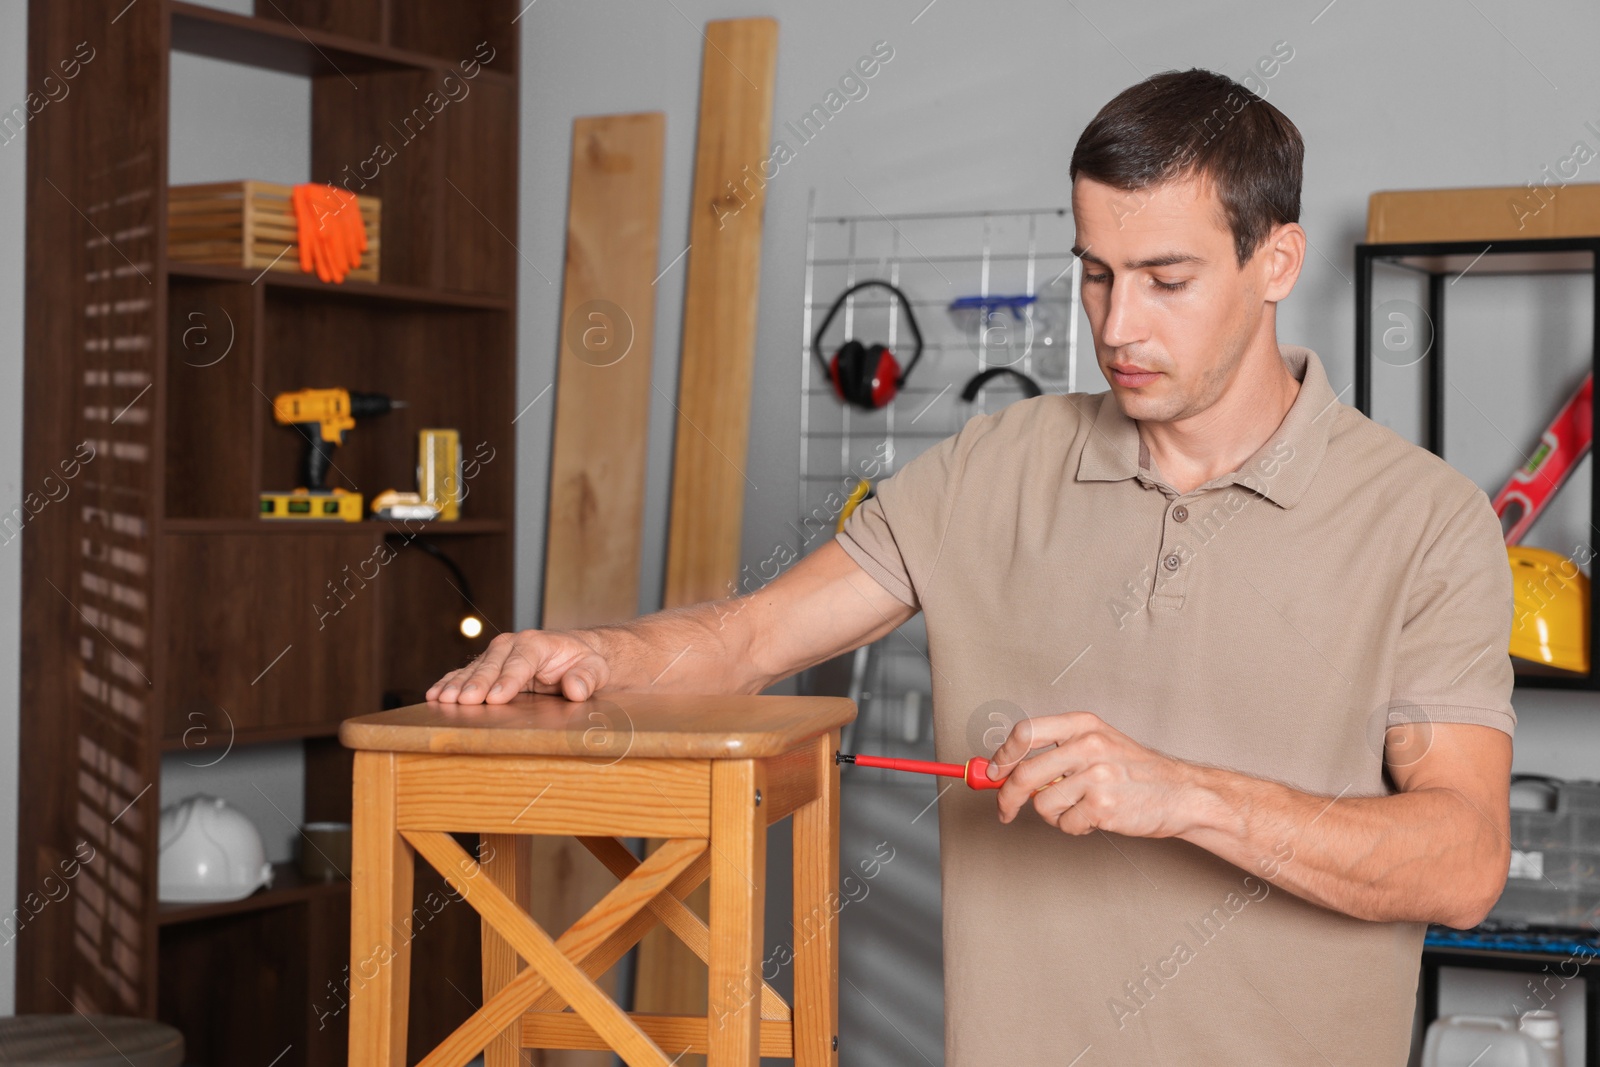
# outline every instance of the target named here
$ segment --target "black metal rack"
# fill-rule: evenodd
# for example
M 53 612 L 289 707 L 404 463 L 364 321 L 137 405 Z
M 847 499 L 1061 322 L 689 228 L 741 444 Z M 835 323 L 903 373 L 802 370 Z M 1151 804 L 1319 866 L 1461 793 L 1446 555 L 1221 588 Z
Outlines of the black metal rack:
M 1356 321 L 1355 406 L 1370 417 L 1373 370 L 1372 280 L 1374 266 L 1381 263 L 1414 271 L 1428 278 L 1427 312 L 1431 332 L 1426 358 L 1427 411 L 1424 446 L 1443 459 L 1445 368 L 1444 336 L 1445 294 L 1449 280 L 1470 270 L 1476 275 L 1590 274 L 1594 282 L 1594 339 L 1600 343 L 1600 237 L 1356 244 L 1355 253 Z M 1594 625 L 1594 603 L 1590 599 L 1588 632 L 1590 672 L 1586 675 L 1548 675 L 1517 670 L 1517 685 L 1529 688 L 1600 691 L 1600 629 Z M 1600 462 L 1590 462 L 1590 528 L 1600 529 L 1596 507 L 1600 502 Z M 1593 427 L 1600 439 L 1600 408 L 1592 408 Z

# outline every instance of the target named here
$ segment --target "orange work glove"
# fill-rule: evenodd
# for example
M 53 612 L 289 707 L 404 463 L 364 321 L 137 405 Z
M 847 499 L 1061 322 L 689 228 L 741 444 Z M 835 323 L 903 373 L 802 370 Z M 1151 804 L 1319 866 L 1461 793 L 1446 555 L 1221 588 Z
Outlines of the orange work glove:
M 318 217 L 318 240 L 324 256 L 324 261 L 329 277 L 325 279 L 338 283 L 343 281 L 347 268 L 347 253 L 343 245 L 342 235 L 337 226 L 334 216 L 337 209 L 337 200 L 332 196 L 329 186 L 319 186 L 316 191 L 315 199 Z
M 334 268 L 340 280 L 362 262 L 362 255 L 357 249 L 357 244 L 350 233 L 350 216 L 359 216 L 353 202 L 347 203 L 339 196 L 339 189 L 329 189 L 326 201 L 329 210 L 323 223 L 329 247 L 333 248 Z
M 296 222 L 296 230 L 299 264 L 302 273 L 310 273 L 314 268 L 314 246 L 316 224 L 315 215 L 309 200 L 310 184 L 295 185 L 291 192 L 291 204 Z
M 296 210 L 297 240 L 299 245 L 301 270 L 306 272 L 315 271 L 320 280 L 327 282 L 333 280 L 329 255 L 322 238 L 322 215 L 320 187 L 317 183 L 304 183 L 294 187 L 292 195 Z
M 348 271 L 360 265 L 360 252 L 366 241 L 358 205 L 353 195 L 344 190 L 329 186 L 321 191 L 324 210 L 321 235 L 325 247 L 329 250 L 330 264 L 336 281 L 342 281 Z
M 369 245 L 358 202 L 353 194 L 333 186 L 319 183 L 304 183 L 294 188 L 293 195 L 302 271 L 314 270 L 323 282 L 342 282 L 350 270 L 360 266 L 362 253 Z
M 335 188 L 334 194 L 341 204 L 338 214 L 343 226 L 344 244 L 348 252 L 348 262 L 351 269 L 361 266 L 361 253 L 368 249 L 368 239 L 358 203 L 354 195 L 345 190 Z

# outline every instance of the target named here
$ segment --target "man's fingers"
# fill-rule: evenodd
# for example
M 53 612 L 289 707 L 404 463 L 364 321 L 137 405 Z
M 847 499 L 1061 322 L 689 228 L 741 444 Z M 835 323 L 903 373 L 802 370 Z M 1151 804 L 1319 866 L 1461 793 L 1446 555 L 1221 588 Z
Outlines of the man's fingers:
M 1083 774 L 1072 774 L 1045 785 L 1025 798 L 1025 802 L 1031 800 L 1032 805 L 1041 817 L 1051 824 L 1060 825 L 1058 821 L 1062 815 L 1077 808 L 1086 793 L 1088 782 Z
M 495 662 L 481 662 L 461 686 L 457 698 L 459 702 L 473 704 L 486 702 L 493 690 L 495 699 L 489 702 L 502 703 L 514 696 L 526 679 L 534 671 L 524 665 L 520 669 L 509 661 L 509 656 L 501 655 Z
M 1058 784 L 1056 780 L 1069 774 L 1072 769 L 1068 764 L 1069 755 L 1058 749 L 1024 761 L 1005 781 L 997 792 L 997 800 L 1003 821 L 1008 822 L 1045 787 L 1055 788 Z
M 595 690 L 594 680 L 586 670 L 576 669 L 567 672 L 560 681 L 563 694 L 571 701 L 578 702 L 586 700 Z
M 526 689 L 537 692 L 553 692 L 551 688 L 529 687 L 528 683 L 535 678 L 541 667 L 548 664 L 539 662 L 539 658 L 545 655 L 544 651 L 529 647 L 536 644 L 532 641 L 523 641 L 514 637 L 512 646 L 500 666 L 497 675 L 488 681 L 485 702 L 498 704 L 507 702 Z
M 427 699 L 464 704 L 504 704 L 521 693 L 560 694 L 574 701 L 586 700 L 609 682 L 609 666 L 591 646 L 569 634 L 539 631 L 526 631 L 515 634 L 500 634 L 493 639 L 484 653 L 470 664 L 443 677 L 428 690 Z
M 1013 726 L 1005 741 L 990 760 L 995 772 L 991 777 L 998 777 L 1018 771 L 1031 752 L 1054 745 L 1061 745 L 1074 738 L 1103 726 L 1103 720 L 1092 712 L 1074 711 L 1052 715 L 1024 718 Z
M 585 700 L 603 685 L 606 677 L 603 662 L 585 647 L 579 645 L 563 649 L 563 654 L 553 656 L 536 672 L 535 678 L 551 687 L 546 691 L 559 693 L 574 701 Z
M 466 672 L 463 668 L 449 673 L 433 684 L 425 693 L 425 700 L 432 701 L 438 699 L 444 699 L 442 695 L 444 691 L 464 676 Z M 454 701 L 454 689 L 452 689 L 449 700 Z
M 438 699 L 467 704 L 481 703 L 484 691 L 501 675 L 502 666 L 514 647 L 510 635 L 502 634 L 491 641 L 489 645 L 477 659 L 451 676 L 440 693 Z
M 1081 836 L 1094 832 L 1097 828 L 1089 809 L 1081 805 L 1076 805 L 1062 811 L 1049 820 L 1063 832 L 1077 836 Z
M 508 702 L 524 689 L 533 672 L 524 659 L 513 657 L 502 666 L 499 675 L 490 682 L 484 695 L 484 702 L 496 704 Z M 469 683 L 476 693 L 476 683 Z
M 458 700 L 468 703 L 505 703 L 535 682 L 533 691 L 551 693 L 564 692 L 564 676 L 587 651 L 580 646 L 568 647 L 569 643 L 552 640 L 538 630 L 521 634 L 497 636 L 491 643 L 490 649 L 501 643 L 500 653 L 494 662 L 483 661 L 461 687 Z

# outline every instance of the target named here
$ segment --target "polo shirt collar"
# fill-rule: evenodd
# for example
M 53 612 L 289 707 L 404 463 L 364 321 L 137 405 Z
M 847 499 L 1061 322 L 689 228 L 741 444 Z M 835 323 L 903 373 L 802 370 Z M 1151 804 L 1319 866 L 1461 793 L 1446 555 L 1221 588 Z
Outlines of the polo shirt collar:
M 1240 467 L 1200 486 L 1196 490 L 1238 484 L 1254 490 L 1284 508 L 1292 507 L 1307 489 L 1325 453 L 1333 418 L 1329 413 L 1337 401 L 1319 358 L 1307 347 L 1280 344 L 1282 359 L 1302 386 L 1275 433 Z M 1124 414 L 1110 390 L 1100 394 L 1100 407 L 1082 453 L 1076 477 L 1080 481 L 1113 481 L 1139 477 L 1151 466 L 1148 453 L 1138 432 L 1137 422 Z M 1276 470 L 1271 478 L 1262 477 L 1257 462 L 1278 455 L 1284 442 L 1292 448 L 1292 459 L 1274 459 Z

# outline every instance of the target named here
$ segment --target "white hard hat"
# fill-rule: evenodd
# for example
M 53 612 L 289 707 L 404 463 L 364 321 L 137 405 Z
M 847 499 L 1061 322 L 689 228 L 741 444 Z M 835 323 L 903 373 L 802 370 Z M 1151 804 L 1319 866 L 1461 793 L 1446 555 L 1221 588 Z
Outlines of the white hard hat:
M 261 836 L 250 820 L 221 799 L 197 794 L 164 808 L 161 815 L 158 890 L 160 901 L 195 903 L 239 900 L 272 882 L 273 871 L 266 859 Z

